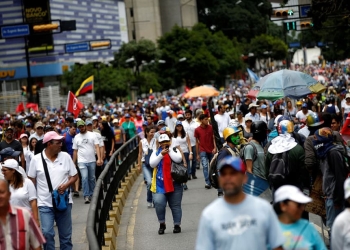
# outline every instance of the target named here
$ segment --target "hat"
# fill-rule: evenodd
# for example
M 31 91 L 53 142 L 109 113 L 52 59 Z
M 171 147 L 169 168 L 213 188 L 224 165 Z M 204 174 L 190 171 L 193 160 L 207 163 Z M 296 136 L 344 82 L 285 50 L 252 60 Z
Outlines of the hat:
M 350 93 L 347 93 L 345 99 L 350 98 Z
M 297 100 L 296 105 L 301 106 L 303 104 L 302 101 L 298 101 Z
M 344 189 L 345 199 L 346 199 L 350 198 L 350 178 L 347 178 L 344 184 Z
M 20 139 L 24 138 L 22 137 L 27 137 L 28 139 L 28 135 L 25 133 L 24 133 L 20 135 Z
M 119 120 L 117 119 L 113 119 L 112 123 L 119 123 Z
M 77 122 L 77 127 L 81 126 L 85 126 L 85 122 L 82 120 L 81 120 Z
M 177 122 L 176 120 L 176 127 L 178 125 L 182 125 L 182 122 L 178 120 Z
M 272 154 L 277 154 L 289 151 L 290 150 L 297 146 L 297 143 L 293 137 L 292 138 L 290 134 L 280 134 L 280 135 L 276 137 L 271 141 L 271 145 L 268 148 L 268 152 Z
M 244 113 L 240 110 L 237 110 L 236 112 L 237 116 L 238 114 L 242 114 Z
M 167 132 L 170 132 L 170 128 L 165 126 L 166 127 L 162 127 L 159 131 L 160 134 L 163 134 Z
M 54 123 L 55 121 L 55 119 L 51 119 L 50 118 L 49 123 Z
M 204 102 L 202 103 L 202 107 L 205 106 L 207 106 L 207 104 L 208 103 Z
M 85 125 L 88 125 L 86 126 L 91 125 L 93 124 L 92 120 L 86 120 Z
M 256 103 L 251 103 L 250 105 L 249 103 L 248 110 L 249 110 L 254 107 L 259 107 L 259 105 L 254 104 Z
M 302 108 L 308 108 L 308 107 L 307 103 L 303 103 L 302 106 Z
M 92 120 L 98 120 L 97 116 L 92 116 Z
M 279 122 L 279 118 L 280 118 L 284 115 L 277 115 L 274 121 L 274 126 L 277 127 Z
M 40 127 L 44 128 L 44 124 L 41 122 L 37 122 L 35 125 L 35 129 L 38 129 L 36 128 Z
M 312 199 L 304 194 L 300 189 L 295 186 L 289 185 L 285 185 L 277 189 L 274 195 L 274 202 L 277 203 L 287 200 L 290 200 L 299 203 L 304 204 L 308 203 L 312 201 Z
M 148 122 L 146 121 L 145 120 L 142 124 L 142 126 L 148 126 Z
M 262 109 L 266 109 L 268 107 L 264 104 L 259 107 Z
M 6 131 L 10 130 L 14 131 L 14 128 L 13 127 L 9 127 L 5 129 L 7 130 Z
M 253 121 L 251 117 L 247 116 L 249 117 L 245 117 L 245 121 Z
M 159 136 L 158 142 L 169 141 L 170 141 L 169 136 L 167 134 L 163 134 Z
M 101 117 L 102 121 L 107 121 L 107 117 L 105 116 L 103 116 Z M 126 115 L 125 116 L 126 118 Z
M 44 131 L 49 131 L 54 129 L 55 128 L 50 125 L 46 125 L 44 128 Z
M 167 113 L 169 114 L 173 114 L 175 112 L 171 110 L 168 110 Z
M 32 126 L 31 123 L 26 123 L 25 126 L 27 127 L 31 127 Z
M 161 125 L 165 125 L 165 121 L 163 120 L 159 120 L 156 125 L 158 126 Z
M 8 159 L 6 160 L 2 163 L 1 164 L 2 167 L 7 167 L 5 168 L 13 169 L 20 173 L 21 174 L 23 173 L 20 171 L 18 162 L 14 159 Z
M 125 116 L 125 118 L 130 118 L 130 114 L 126 113 Z
M 143 102 L 140 98 L 138 101 L 139 103 L 143 103 Z
M 5 157 L 7 156 L 16 157 L 20 155 L 21 151 L 16 151 L 12 148 L 11 147 L 7 147 L 0 151 L 0 155 Z
M 221 171 L 223 167 L 228 166 L 229 166 L 236 170 L 237 171 L 244 173 L 245 173 L 246 170 L 244 162 L 238 157 L 227 156 L 219 162 L 218 167 L 217 166 L 218 171 Z
M 44 144 L 52 140 L 60 140 L 65 137 L 63 136 L 58 135 L 55 131 L 51 131 L 47 133 L 44 136 L 43 140 L 43 144 Z
M 177 119 L 181 119 L 182 118 L 183 120 L 184 116 L 181 114 L 180 113 L 177 117 Z
M 76 118 L 75 121 L 78 122 L 82 120 L 81 118 Z

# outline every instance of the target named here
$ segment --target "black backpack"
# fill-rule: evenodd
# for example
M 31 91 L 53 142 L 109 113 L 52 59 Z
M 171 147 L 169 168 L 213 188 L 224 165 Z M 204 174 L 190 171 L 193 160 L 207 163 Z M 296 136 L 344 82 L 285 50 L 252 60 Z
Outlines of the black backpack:
M 268 178 L 269 183 L 271 184 L 274 189 L 276 189 L 285 184 L 286 184 L 286 179 L 290 173 L 290 170 L 288 162 L 288 151 L 285 152 L 273 155 L 269 171 Z
M 219 152 L 215 154 L 214 155 L 211 161 L 210 160 L 209 171 L 209 180 L 213 188 L 217 189 L 219 188 L 218 179 L 218 171 L 217 167 L 218 161 L 218 156 Z M 225 150 L 229 151 L 232 156 L 236 155 L 235 154 L 235 153 L 232 149 L 228 147 L 225 147 L 220 150 Z

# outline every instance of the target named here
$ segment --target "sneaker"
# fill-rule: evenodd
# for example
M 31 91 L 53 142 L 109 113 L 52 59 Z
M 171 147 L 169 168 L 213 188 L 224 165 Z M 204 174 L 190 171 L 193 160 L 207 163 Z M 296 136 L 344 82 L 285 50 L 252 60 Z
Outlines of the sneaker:
M 153 204 L 149 202 L 147 202 L 147 208 L 152 208 L 153 206 Z
M 183 186 L 184 190 L 188 190 L 187 184 L 183 184 Z
M 84 200 L 85 200 L 85 204 L 90 204 L 90 200 L 89 197 L 85 197 Z
M 211 189 L 211 186 L 207 184 L 205 186 L 206 189 Z
M 165 223 L 160 223 L 160 227 L 158 231 L 159 236 L 160 235 L 164 234 L 164 232 L 166 228 L 166 227 Z
M 192 179 L 190 175 L 188 176 L 188 180 L 191 180 Z
M 197 176 L 193 175 L 192 178 L 193 179 L 197 179 Z
M 77 191 L 75 191 L 73 195 L 73 197 L 79 197 L 79 192 Z
M 223 197 L 224 193 L 223 195 L 223 192 L 218 192 L 218 197 Z
M 181 227 L 179 225 L 175 225 L 173 231 L 173 233 L 181 233 Z

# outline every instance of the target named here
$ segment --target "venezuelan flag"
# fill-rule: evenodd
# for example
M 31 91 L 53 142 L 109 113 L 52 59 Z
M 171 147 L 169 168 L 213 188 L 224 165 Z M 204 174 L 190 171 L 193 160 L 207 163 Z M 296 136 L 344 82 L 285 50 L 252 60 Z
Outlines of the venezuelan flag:
M 77 96 L 78 96 L 86 93 L 93 90 L 93 88 L 94 76 L 90 76 L 90 77 L 83 81 L 83 82 L 80 87 L 76 92 L 75 94 L 77 98 Z

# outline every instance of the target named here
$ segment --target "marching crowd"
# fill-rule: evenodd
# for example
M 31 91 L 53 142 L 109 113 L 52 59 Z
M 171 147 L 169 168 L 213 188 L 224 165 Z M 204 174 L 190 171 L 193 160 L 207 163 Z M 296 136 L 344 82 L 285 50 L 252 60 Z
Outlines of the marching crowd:
M 349 217 L 350 199 L 349 163 L 347 137 L 350 133 L 350 83 L 345 73 L 324 72 L 332 75 L 331 83 L 324 94 L 311 95 L 299 100 L 284 98 L 273 102 L 266 100 L 257 101 L 248 94 L 249 84 L 243 81 L 232 84 L 218 97 L 212 99 L 204 98 L 187 99 L 180 95 L 150 96 L 133 103 L 110 103 L 105 105 L 91 104 L 83 109 L 75 119 L 62 108 L 58 110 L 41 110 L 36 113 L 4 114 L 1 121 L 2 140 L 0 144 L 1 165 L 0 186 L 0 249 L 40 249 L 41 244 L 46 249 L 54 249 L 54 222 L 57 226 L 61 249 L 72 249 L 72 197 L 78 198 L 81 190 L 85 205 L 89 204 L 95 187 L 95 181 L 114 152 L 130 139 L 139 135 L 138 169 L 142 171 L 147 189 L 146 203 L 148 208 L 155 208 L 159 224 L 158 234 L 164 234 L 166 229 L 165 212 L 168 203 L 172 213 L 174 222 L 173 233 L 181 233 L 182 203 L 183 192 L 191 188 L 190 181 L 198 178 L 196 173 L 201 167 L 204 175 L 203 189 L 217 188 L 218 198 L 203 211 L 199 227 L 196 249 L 327 249 L 316 229 L 308 221 L 308 213 L 314 213 L 321 216 L 329 232 L 331 249 L 350 249 Z

